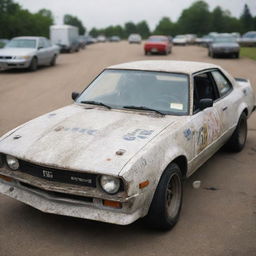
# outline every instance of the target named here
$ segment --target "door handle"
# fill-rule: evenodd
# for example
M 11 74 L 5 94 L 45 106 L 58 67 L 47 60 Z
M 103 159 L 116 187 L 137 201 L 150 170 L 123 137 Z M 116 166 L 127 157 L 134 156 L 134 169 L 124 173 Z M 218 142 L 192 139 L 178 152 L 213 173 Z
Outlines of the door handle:
M 228 107 L 226 106 L 222 108 L 222 111 L 224 111 L 228 109 Z

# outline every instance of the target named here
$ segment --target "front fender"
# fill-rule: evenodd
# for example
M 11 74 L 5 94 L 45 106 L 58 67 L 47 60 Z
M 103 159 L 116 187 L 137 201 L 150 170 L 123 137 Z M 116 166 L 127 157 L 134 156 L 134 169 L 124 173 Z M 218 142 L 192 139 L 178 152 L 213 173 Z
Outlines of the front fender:
M 142 211 L 144 216 L 147 214 L 149 208 L 159 181 L 163 173 L 169 164 L 179 156 L 183 156 L 187 159 L 186 153 L 183 147 L 181 147 L 178 143 L 174 143 L 174 139 L 170 145 L 170 141 L 163 137 L 156 143 L 151 143 L 143 149 L 136 155 L 136 159 L 132 159 L 119 174 L 119 175 L 123 177 L 127 183 L 127 193 L 129 197 L 136 194 L 141 194 L 139 198 L 139 202 L 136 202 L 137 206 L 143 209 Z M 141 183 L 146 181 L 150 182 L 148 186 L 144 188 L 140 189 L 140 183 Z

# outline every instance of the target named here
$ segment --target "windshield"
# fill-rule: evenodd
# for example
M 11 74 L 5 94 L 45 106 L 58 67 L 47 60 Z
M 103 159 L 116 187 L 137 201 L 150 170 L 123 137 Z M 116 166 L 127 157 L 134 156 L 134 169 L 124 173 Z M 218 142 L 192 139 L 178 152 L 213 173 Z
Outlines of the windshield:
M 225 42 L 223 43 L 230 42 L 231 43 L 236 42 L 236 38 L 234 37 L 224 36 L 226 37 L 216 37 L 214 38 L 214 42 L 218 42 L 216 43 L 221 42 Z
M 246 38 L 255 38 L 256 40 L 256 32 L 254 33 L 249 33 L 244 35 L 243 37 Z
M 36 48 L 36 40 L 32 39 L 14 39 L 10 41 L 6 46 L 6 48 Z
M 153 42 L 162 42 L 167 41 L 167 39 L 162 37 L 152 37 L 148 39 L 148 41 Z
M 175 37 L 177 39 L 186 39 L 186 36 L 180 35 Z
M 112 108 L 121 109 L 132 107 L 144 107 L 159 111 L 165 114 L 183 115 L 188 113 L 188 95 L 189 87 L 188 76 L 184 74 L 179 74 L 160 72 L 139 71 L 127 70 L 106 70 L 102 73 L 101 73 L 79 97 L 76 102 L 81 103 L 90 101 L 99 102 L 109 106 Z

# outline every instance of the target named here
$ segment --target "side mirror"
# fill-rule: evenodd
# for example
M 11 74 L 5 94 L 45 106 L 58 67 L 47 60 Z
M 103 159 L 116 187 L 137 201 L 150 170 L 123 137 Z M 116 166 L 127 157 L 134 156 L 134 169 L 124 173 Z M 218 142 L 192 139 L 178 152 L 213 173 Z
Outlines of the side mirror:
M 204 110 L 205 109 L 213 106 L 213 99 L 207 98 L 203 98 L 205 99 L 200 99 L 199 104 L 199 108 L 200 110 Z
M 80 94 L 81 93 L 76 92 L 72 92 L 72 99 L 75 101 Z

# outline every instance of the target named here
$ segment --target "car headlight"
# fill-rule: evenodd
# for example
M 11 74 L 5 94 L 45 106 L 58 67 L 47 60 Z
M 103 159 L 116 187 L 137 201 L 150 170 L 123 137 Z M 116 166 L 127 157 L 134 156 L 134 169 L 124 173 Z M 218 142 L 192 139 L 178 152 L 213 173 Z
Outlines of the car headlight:
M 19 163 L 18 159 L 15 158 L 15 157 L 8 155 L 6 157 L 6 162 L 9 168 L 13 170 L 17 170 L 19 167 Z
M 117 193 L 120 187 L 120 179 L 115 177 L 104 175 L 103 174 L 100 178 L 100 184 L 102 188 L 106 193 L 113 194 Z

